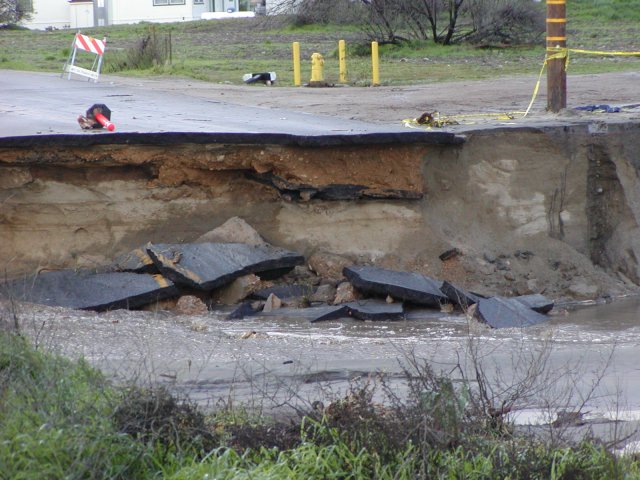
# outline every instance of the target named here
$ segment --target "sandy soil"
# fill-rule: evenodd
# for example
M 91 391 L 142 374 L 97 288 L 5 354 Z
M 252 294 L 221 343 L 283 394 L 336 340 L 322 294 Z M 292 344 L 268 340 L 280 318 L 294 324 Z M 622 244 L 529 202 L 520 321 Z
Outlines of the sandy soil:
M 467 81 L 407 86 L 358 87 L 338 86 L 331 88 L 244 86 L 208 83 L 190 79 L 160 78 L 136 78 L 113 76 L 104 76 L 103 81 L 138 85 L 231 103 L 271 108 L 275 107 L 315 114 L 334 116 L 380 124 L 397 124 L 407 118 L 414 118 L 427 111 L 437 111 L 446 116 L 526 111 L 533 95 L 537 77 L 508 77 L 479 81 Z M 625 72 L 594 75 L 568 75 L 568 108 L 597 103 L 621 106 L 640 103 L 640 72 Z M 530 119 L 551 119 L 555 116 L 546 113 L 546 76 L 543 75 L 539 90 L 532 107 Z M 478 117 L 457 118 L 462 123 L 483 123 L 495 121 L 495 117 Z
M 556 114 L 547 113 L 546 76 L 542 77 L 539 90 L 528 116 L 523 118 L 522 113 L 531 101 L 537 77 L 509 77 L 486 81 L 468 81 L 422 85 L 367 88 L 340 86 L 332 88 L 306 88 L 226 85 L 168 78 L 139 79 L 108 77 L 105 81 L 132 83 L 152 88 L 231 103 L 269 108 L 283 108 L 318 115 L 328 115 L 380 124 L 400 125 L 403 119 L 419 117 L 423 112 L 437 111 L 458 121 L 460 125 L 446 128 L 456 130 L 482 129 L 503 123 L 522 124 L 572 121 L 582 117 L 596 118 L 600 122 L 640 119 L 640 108 L 630 108 L 621 113 L 611 114 L 576 112 L 573 108 L 578 106 L 607 104 L 614 106 L 640 105 L 640 71 L 594 75 L 568 75 L 568 109 Z M 538 268 L 528 261 L 526 268 L 531 269 L 541 285 L 547 285 L 548 294 L 556 296 L 596 297 L 600 295 L 615 296 L 628 292 L 619 279 L 610 277 L 594 267 L 588 258 L 567 250 L 563 244 L 534 241 L 529 247 L 539 253 Z M 475 266 L 467 265 L 462 276 L 468 285 L 502 292 L 505 281 L 499 274 L 494 286 L 489 277 Z M 580 274 L 572 273 L 572 282 L 579 286 L 583 283 L 593 286 L 589 292 L 567 292 L 559 272 L 549 268 L 547 259 L 560 258 Z M 509 233 L 497 228 L 489 244 L 498 248 L 508 248 L 498 240 Z M 478 232 L 469 235 L 465 244 L 472 251 Z M 490 115 L 505 112 L 517 112 L 512 119 Z M 452 272 L 430 272 L 426 274 L 443 274 L 456 279 Z M 478 272 L 477 282 L 471 282 L 471 271 Z M 533 182 L 549 182 L 548 178 L 536 178 Z M 582 188 L 571 184 L 569 190 Z M 407 265 L 392 265 L 391 267 L 407 267 Z M 522 185 L 524 191 L 531 186 Z M 548 175 L 553 168 L 550 164 Z

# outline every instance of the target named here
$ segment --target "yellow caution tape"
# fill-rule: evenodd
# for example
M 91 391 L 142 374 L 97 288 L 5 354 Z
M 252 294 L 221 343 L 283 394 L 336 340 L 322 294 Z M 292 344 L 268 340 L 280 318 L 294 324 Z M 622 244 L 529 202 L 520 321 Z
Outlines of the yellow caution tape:
M 445 126 L 456 125 L 461 123 L 457 120 L 485 117 L 494 117 L 500 120 L 514 120 L 518 115 L 522 115 L 526 112 L 518 111 L 513 112 L 491 113 L 483 113 L 463 114 L 447 116 L 443 116 L 439 112 L 425 113 L 420 118 L 406 119 L 402 120 L 403 125 L 409 128 L 425 128 L 429 130 L 434 127 L 441 128 Z M 465 121 L 466 125 L 477 123 Z
M 425 113 L 420 118 L 406 119 L 402 120 L 403 125 L 409 128 L 423 128 L 430 129 L 434 127 L 440 128 L 447 125 L 454 125 L 459 123 L 454 119 L 485 117 L 496 117 L 501 120 L 511 120 L 516 118 L 516 115 L 522 115 L 522 118 L 526 117 L 529 113 L 534 103 L 538 93 L 545 68 L 550 60 L 562 59 L 566 59 L 565 69 L 569 62 L 569 52 L 575 53 L 597 55 L 622 56 L 640 56 L 640 51 L 636 52 L 614 51 L 604 51 L 577 49 L 572 49 L 561 47 L 547 47 L 547 53 L 537 79 L 532 96 L 527 108 L 524 112 L 484 113 L 447 116 L 441 116 L 439 112 Z M 476 122 L 464 122 L 467 124 L 472 124 Z M 565 3 L 562 0 L 558 3 Z
M 538 93 L 544 71 L 547 65 L 549 60 L 552 60 L 566 58 L 568 62 L 568 55 L 566 49 L 562 49 L 561 51 L 557 51 L 560 49 L 548 49 L 548 51 L 552 51 L 556 53 L 551 54 L 547 54 L 545 58 L 537 79 L 532 96 L 527 108 L 523 114 L 523 118 L 528 115 L 534 103 Z
M 594 50 L 572 49 L 567 49 L 568 52 L 587 54 L 598 55 L 621 56 L 640 56 L 640 51 L 633 52 L 617 51 L 598 51 Z

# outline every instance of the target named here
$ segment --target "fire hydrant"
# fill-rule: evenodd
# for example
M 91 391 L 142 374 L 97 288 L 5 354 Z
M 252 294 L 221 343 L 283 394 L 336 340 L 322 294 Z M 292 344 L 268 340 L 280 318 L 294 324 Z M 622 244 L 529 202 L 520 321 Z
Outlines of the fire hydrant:
M 311 85 L 315 84 L 324 83 L 323 72 L 324 60 L 323 56 L 319 53 L 313 53 L 311 56 L 312 69 L 311 70 L 311 78 L 310 83 Z

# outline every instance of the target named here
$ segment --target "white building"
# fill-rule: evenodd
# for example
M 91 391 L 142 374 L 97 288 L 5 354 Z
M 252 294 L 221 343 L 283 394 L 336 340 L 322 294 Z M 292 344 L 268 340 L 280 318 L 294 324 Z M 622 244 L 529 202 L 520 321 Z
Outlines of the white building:
M 41 29 L 86 28 L 96 26 L 137 23 L 141 21 L 152 22 L 170 22 L 200 20 L 204 12 L 248 12 L 257 10 L 268 11 L 283 0 L 94 0 L 22 0 L 32 12 L 30 20 L 21 23 L 26 27 L 34 29 Z

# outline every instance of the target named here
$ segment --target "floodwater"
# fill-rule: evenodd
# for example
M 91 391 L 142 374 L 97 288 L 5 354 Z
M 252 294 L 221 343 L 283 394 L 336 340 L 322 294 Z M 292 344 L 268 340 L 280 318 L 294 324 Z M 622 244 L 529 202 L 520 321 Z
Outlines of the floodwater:
M 504 398 L 518 386 L 528 385 L 520 393 L 516 407 L 521 423 L 538 422 L 547 408 L 572 410 L 581 407 L 594 418 L 640 418 L 640 298 L 629 298 L 609 304 L 556 311 L 547 323 L 523 329 L 491 329 L 464 316 L 425 311 L 412 312 L 406 320 L 369 322 L 351 320 L 310 323 L 303 310 L 281 310 L 275 315 L 228 321 L 223 311 L 200 316 L 178 316 L 169 312 L 117 311 L 98 313 L 37 306 L 19 306 L 18 313 L 22 330 L 30 335 L 39 348 L 77 358 L 82 357 L 121 381 L 160 382 L 204 405 L 215 405 L 222 401 L 249 404 L 266 410 L 304 404 L 343 394 L 352 382 L 385 374 L 387 384 L 398 392 L 406 391 L 404 368 L 428 362 L 435 371 L 474 377 L 475 366 L 479 365 L 498 395 Z

